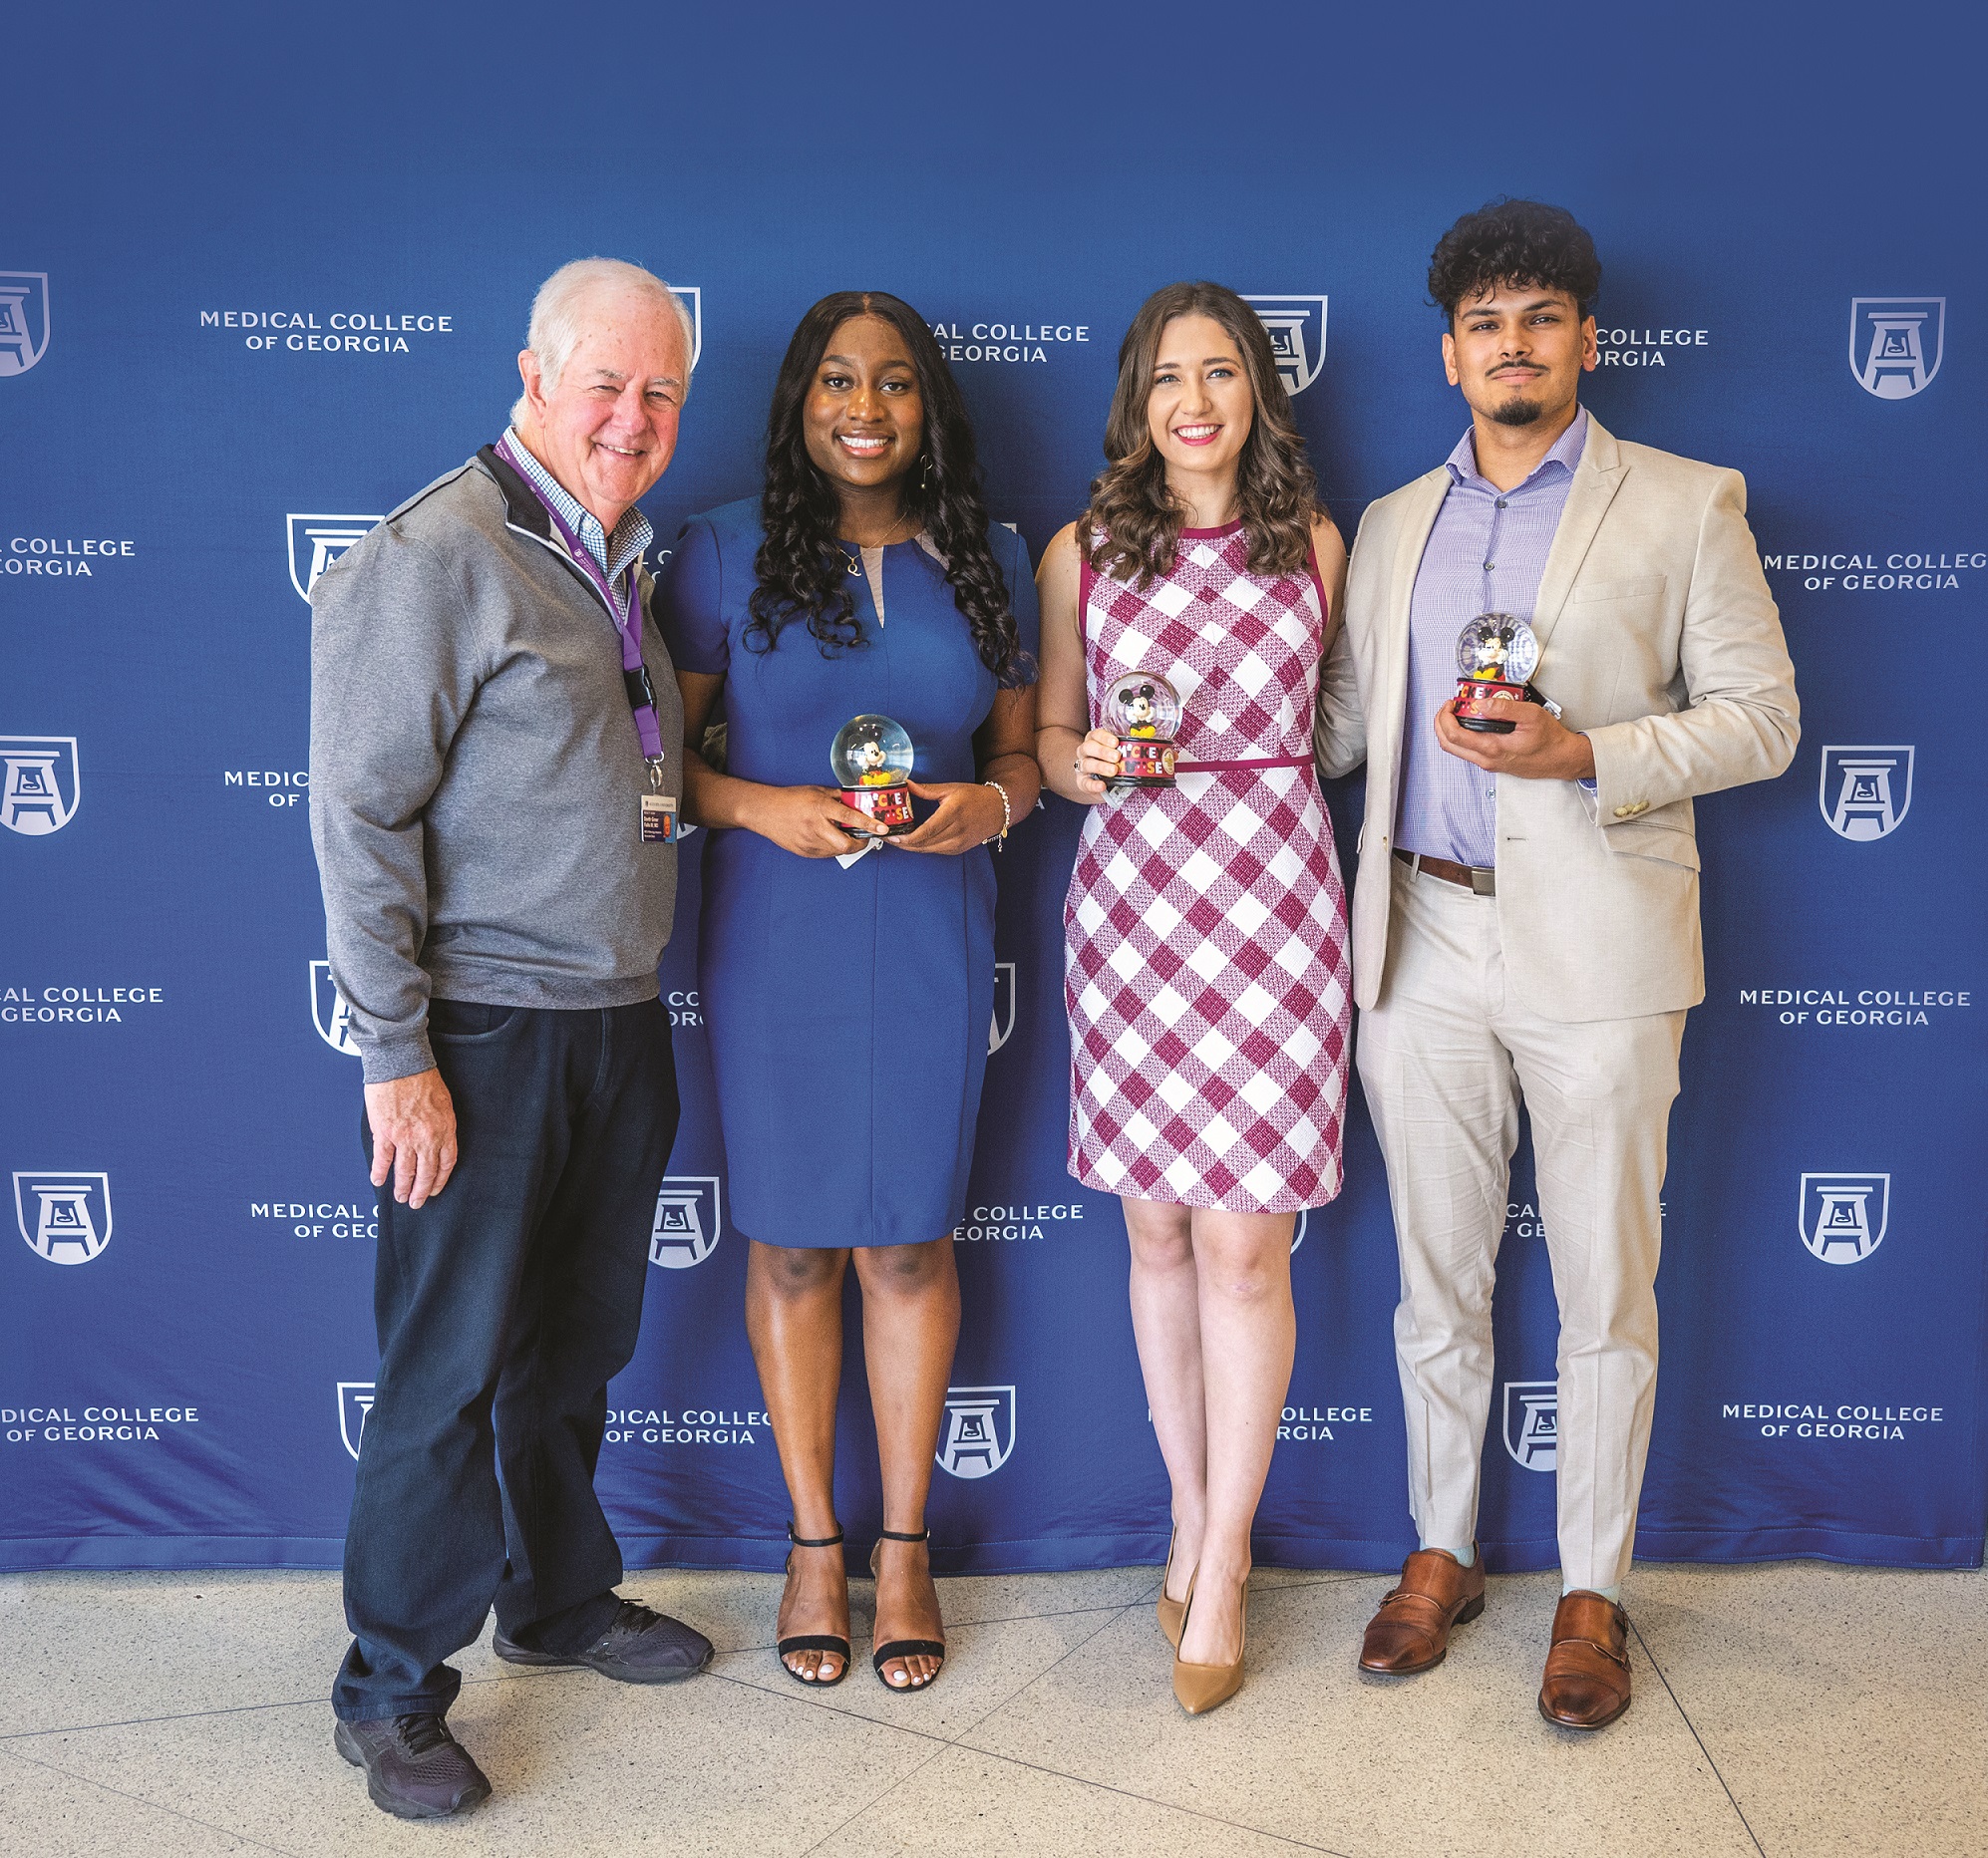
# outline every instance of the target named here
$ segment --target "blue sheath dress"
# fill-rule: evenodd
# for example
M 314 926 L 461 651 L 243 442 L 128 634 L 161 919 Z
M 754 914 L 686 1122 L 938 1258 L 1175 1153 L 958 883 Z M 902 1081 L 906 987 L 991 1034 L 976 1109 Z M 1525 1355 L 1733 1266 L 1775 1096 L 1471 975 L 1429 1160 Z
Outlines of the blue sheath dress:
M 933 1241 L 962 1218 L 993 1006 L 995 881 L 989 847 L 946 856 L 880 847 L 845 869 L 834 858 L 804 859 L 749 829 L 713 830 L 705 856 L 699 975 L 734 1216 L 745 1236 L 787 1247 L 882 1246 Z M 687 672 L 724 675 L 728 773 L 772 785 L 834 784 L 828 756 L 836 731 L 857 714 L 886 714 L 910 733 L 918 781 L 975 780 L 973 736 L 992 711 L 997 682 L 981 661 L 941 566 L 921 539 L 867 552 L 866 573 L 849 581 L 865 643 L 826 654 L 803 620 L 788 623 L 770 653 L 743 643 L 762 525 L 756 497 L 692 518 L 661 580 L 656 610 L 674 665 Z M 1037 601 L 1025 544 L 1008 529 L 990 524 L 989 545 L 1004 575 L 1025 651 L 1038 649 Z M 881 583 L 882 619 L 869 583 Z

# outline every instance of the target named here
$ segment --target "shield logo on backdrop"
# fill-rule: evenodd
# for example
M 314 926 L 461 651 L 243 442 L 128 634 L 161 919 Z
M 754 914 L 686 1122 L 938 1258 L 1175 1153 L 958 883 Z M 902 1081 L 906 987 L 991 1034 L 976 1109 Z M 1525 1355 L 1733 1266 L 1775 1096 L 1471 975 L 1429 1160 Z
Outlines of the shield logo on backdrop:
M 49 286 L 46 272 L 0 271 L 0 378 L 22 374 L 35 366 L 47 351 L 50 334 Z
M 989 1037 L 988 1052 L 990 1056 L 1002 1049 L 1014 1032 L 1016 1013 L 1016 963 L 1012 961 L 996 962 L 996 979 L 995 1000 Z
M 384 519 L 380 516 L 294 513 L 286 515 L 290 574 L 294 589 L 307 603 L 318 577 L 348 549 Z
M 1816 1258 L 1827 1264 L 1847 1265 L 1861 1262 L 1874 1251 L 1884 1238 L 1888 1216 L 1889 1173 L 1804 1173 L 1801 1178 L 1800 1231 L 1804 1244 Z
M 1016 1388 L 1010 1387 L 948 1388 L 945 1420 L 935 1461 L 947 1474 L 964 1479 L 979 1479 L 999 1470 L 1011 1454 L 1016 1441 Z
M 1280 378 L 1291 396 L 1302 393 L 1318 376 L 1325 356 L 1328 300 L 1327 295 L 1244 295 L 1244 300 L 1252 306 L 1267 331 Z
M 1550 1473 L 1556 1468 L 1557 1418 L 1557 1383 L 1551 1380 L 1535 1382 L 1508 1382 L 1504 1385 L 1503 1439 L 1507 1454 L 1524 1470 Z
M 361 1056 L 350 1030 L 351 1008 L 332 980 L 328 960 L 314 960 L 309 963 L 313 1021 L 319 1035 L 333 1050 L 350 1057 Z
M 723 1234 L 720 1177 L 670 1177 L 663 1180 L 656 1205 L 649 1250 L 650 1263 L 666 1269 L 687 1269 L 702 1263 L 715 1249 Z
M 48 1263 L 79 1266 L 95 1260 L 109 1244 L 114 1224 L 107 1172 L 46 1170 L 13 1172 L 17 1225 L 27 1245 Z
M 684 302 L 689 311 L 692 325 L 692 347 L 691 366 L 693 373 L 701 357 L 702 328 L 701 287 L 676 285 L 671 287 L 675 295 Z
M 1885 837 L 1902 822 L 1910 805 L 1914 751 L 1911 745 L 1889 746 L 1824 746 L 1822 757 L 1820 807 L 1831 830 L 1852 842 L 1866 842 Z
M 76 739 L 0 735 L 0 825 L 23 835 L 41 836 L 60 830 L 73 817 L 80 802 L 80 767 Z
M 1294 1235 L 1290 1250 L 1294 1255 L 1304 1241 L 1308 1226 L 1309 1210 L 1301 1210 L 1297 1215 L 1294 1228 Z
M 1937 374 L 1943 355 L 1944 297 L 1898 298 L 1852 298 L 1849 341 L 1849 364 L 1859 386 L 1874 397 L 1893 401 L 1913 397 L 1925 389 Z
M 359 1457 L 365 1424 L 375 1398 L 376 1383 L 341 1383 L 337 1387 L 340 1432 L 346 1450 L 356 1461 Z

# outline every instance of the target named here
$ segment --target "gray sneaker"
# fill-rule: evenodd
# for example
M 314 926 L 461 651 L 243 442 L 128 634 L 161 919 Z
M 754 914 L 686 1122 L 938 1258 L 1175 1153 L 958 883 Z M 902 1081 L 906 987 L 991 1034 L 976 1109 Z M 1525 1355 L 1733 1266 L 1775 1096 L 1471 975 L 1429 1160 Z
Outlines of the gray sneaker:
M 594 1644 L 572 1655 L 556 1655 L 530 1650 L 497 1633 L 492 1647 L 498 1658 L 519 1665 L 588 1668 L 617 1681 L 641 1684 L 671 1683 L 699 1674 L 715 1655 L 711 1642 L 693 1628 L 638 1603 L 622 1601 L 613 1624 Z
M 489 1797 L 492 1786 L 474 1760 L 448 1729 L 442 1715 L 410 1714 L 397 1717 L 337 1722 L 334 1739 L 338 1752 L 349 1762 L 366 1770 L 370 1798 L 385 1812 L 404 1819 L 442 1818 L 467 1810 Z

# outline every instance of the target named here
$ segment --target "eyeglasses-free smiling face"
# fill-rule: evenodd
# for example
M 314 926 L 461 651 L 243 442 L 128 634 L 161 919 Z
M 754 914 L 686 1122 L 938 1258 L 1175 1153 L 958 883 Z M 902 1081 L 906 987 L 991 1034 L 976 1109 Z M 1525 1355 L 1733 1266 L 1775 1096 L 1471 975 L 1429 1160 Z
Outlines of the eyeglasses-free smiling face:
M 547 387 L 535 356 L 528 350 L 519 358 L 528 409 L 519 436 L 563 485 L 608 528 L 660 478 L 674 452 L 691 359 L 680 320 L 669 307 L 641 293 L 603 288 L 586 299 L 586 328 L 554 383 Z
M 1592 316 L 1581 318 L 1577 302 L 1567 292 L 1526 285 L 1502 285 L 1476 301 L 1458 304 L 1452 330 L 1443 335 L 1443 351 L 1450 384 L 1460 387 L 1472 411 L 1501 425 L 1520 427 L 1567 417 L 1577 398 L 1580 374 L 1597 366 L 1596 326 Z
M 924 409 L 917 374 L 903 339 L 887 320 L 867 315 L 849 318 L 832 332 L 802 410 L 804 439 L 810 460 L 838 487 L 872 491 L 908 473 L 920 456 L 924 430 Z
M 1204 315 L 1174 317 L 1161 330 L 1148 404 L 1148 427 L 1154 447 L 1169 467 L 1201 472 L 1231 469 L 1239 459 L 1253 423 L 1254 399 L 1237 345 L 1218 321 Z

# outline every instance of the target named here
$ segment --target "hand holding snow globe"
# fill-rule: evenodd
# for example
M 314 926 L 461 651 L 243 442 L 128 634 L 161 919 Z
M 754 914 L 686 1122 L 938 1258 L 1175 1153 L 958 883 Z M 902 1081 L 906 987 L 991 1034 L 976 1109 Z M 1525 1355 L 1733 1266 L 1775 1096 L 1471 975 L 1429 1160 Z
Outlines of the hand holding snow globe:
M 1108 784 L 1108 790 L 1121 791 L 1145 788 L 1171 788 L 1175 783 L 1175 738 L 1180 726 L 1181 708 L 1178 696 L 1163 677 L 1134 671 L 1117 678 L 1107 689 L 1102 707 L 1103 726 L 1116 734 L 1120 771 Z
M 913 768 L 914 750 L 909 734 L 892 719 L 878 715 L 858 715 L 837 733 L 831 748 L 830 763 L 844 802 L 886 828 L 888 835 L 900 835 L 913 829 L 914 817 L 908 784 Z M 853 829 L 851 837 L 869 836 Z
M 1456 721 L 1465 729 L 1482 733 L 1511 733 L 1515 725 L 1492 714 L 1491 705 L 1508 701 L 1522 702 L 1527 698 L 1528 680 L 1538 661 L 1540 647 L 1527 621 L 1508 614 L 1484 613 L 1471 620 L 1460 634 L 1457 656 L 1460 678 L 1457 695 Z

